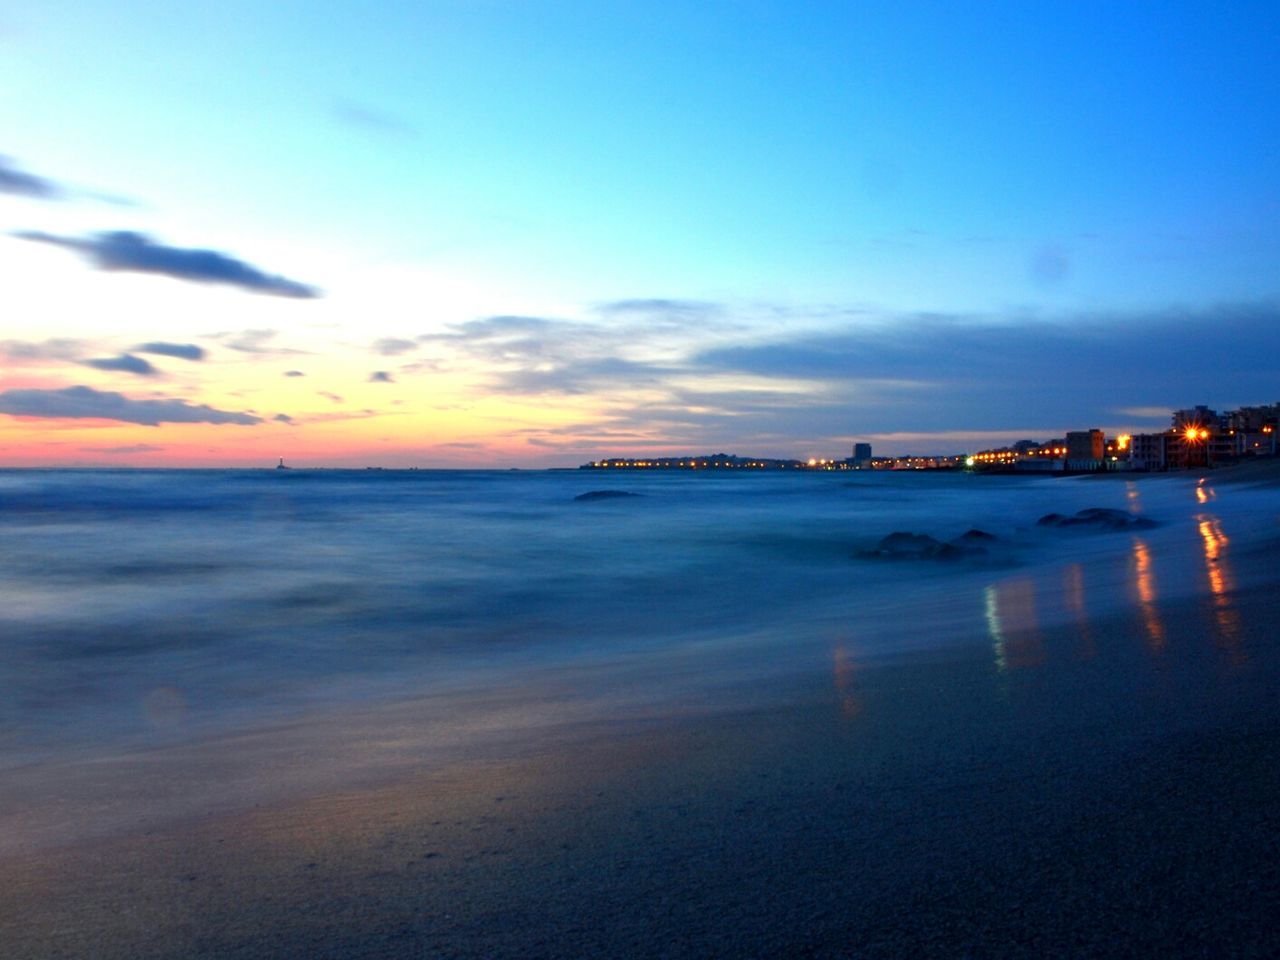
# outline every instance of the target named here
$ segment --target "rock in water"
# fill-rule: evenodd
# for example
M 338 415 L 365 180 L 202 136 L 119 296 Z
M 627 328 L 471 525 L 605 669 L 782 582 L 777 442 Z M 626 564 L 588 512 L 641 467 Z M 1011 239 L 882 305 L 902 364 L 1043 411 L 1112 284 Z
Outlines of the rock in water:
M 1155 526 L 1154 522 L 1147 518 L 1133 515 L 1122 510 L 1095 507 L 1082 510 L 1070 517 L 1055 513 L 1044 515 L 1037 522 L 1037 526 L 1062 528 L 1067 527 L 1085 527 L 1100 530 L 1115 531 L 1149 529 Z
M 881 555 L 890 556 L 906 556 L 917 557 L 935 555 L 945 544 L 928 535 L 897 531 L 888 535 L 879 542 L 876 552 Z
M 861 556 L 886 559 L 934 559 L 947 560 L 987 553 L 985 547 L 977 544 L 995 540 L 994 535 L 978 530 L 971 530 L 949 542 L 943 542 L 929 535 L 898 531 L 883 538 L 874 550 L 864 552 Z
M 636 497 L 641 495 L 626 491 L 605 489 L 586 492 L 573 497 L 574 501 L 592 501 L 610 499 Z

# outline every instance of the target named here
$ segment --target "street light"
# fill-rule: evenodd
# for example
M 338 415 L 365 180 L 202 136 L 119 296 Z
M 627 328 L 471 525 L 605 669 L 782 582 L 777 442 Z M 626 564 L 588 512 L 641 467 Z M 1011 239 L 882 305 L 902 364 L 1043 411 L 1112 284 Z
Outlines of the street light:
M 1209 438 L 1209 431 L 1205 428 L 1192 424 L 1185 429 L 1184 436 L 1187 446 L 1186 466 L 1199 465 L 1192 463 L 1191 451 L 1196 444 Z M 1208 466 L 1207 444 L 1204 455 L 1204 465 Z

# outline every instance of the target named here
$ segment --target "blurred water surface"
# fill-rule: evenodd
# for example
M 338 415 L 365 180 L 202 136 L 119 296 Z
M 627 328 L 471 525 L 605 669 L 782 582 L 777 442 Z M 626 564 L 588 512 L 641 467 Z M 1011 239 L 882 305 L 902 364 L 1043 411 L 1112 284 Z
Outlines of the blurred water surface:
M 1138 609 L 1147 627 L 1138 642 L 1159 649 L 1162 604 L 1187 595 L 1203 597 L 1214 628 L 1229 642 L 1233 595 L 1260 565 L 1236 558 L 1269 548 L 1276 536 L 1280 497 L 1274 488 L 1217 490 L 1188 476 L 1117 480 L 980 477 L 958 474 L 290 470 L 286 471 L 0 471 L 0 764 L 12 765 L 71 746 L 163 742 L 287 717 L 318 704 L 512 685 L 563 666 L 594 666 L 605 684 L 612 666 L 626 664 L 632 696 L 698 696 L 698 689 L 805 669 L 836 656 L 877 657 L 980 638 L 992 645 L 993 670 L 1014 669 L 1036 654 L 1025 646 L 1044 625 L 1087 621 L 1121 605 Z M 892 531 L 917 532 L 948 541 L 974 527 L 996 535 L 987 552 L 953 559 L 885 559 L 865 555 Z M 1097 505 L 1152 518 L 1159 526 L 1142 531 L 1045 531 L 1036 518 Z M 575 496 L 602 488 L 636 495 L 583 501 Z

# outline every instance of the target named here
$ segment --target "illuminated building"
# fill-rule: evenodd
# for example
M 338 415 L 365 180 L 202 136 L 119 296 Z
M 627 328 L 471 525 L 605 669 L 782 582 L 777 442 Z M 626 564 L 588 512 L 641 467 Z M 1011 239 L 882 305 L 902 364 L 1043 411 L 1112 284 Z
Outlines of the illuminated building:
M 1280 431 L 1280 402 L 1271 405 L 1243 407 L 1225 415 L 1228 432 L 1233 439 L 1236 455 L 1242 457 L 1277 456 L 1276 438 Z
M 1067 469 L 1077 471 L 1105 469 L 1105 438 L 1102 431 L 1096 428 L 1085 431 L 1073 431 L 1066 434 L 1065 440 Z
M 1204 405 L 1172 411 L 1170 429 L 1150 434 L 1121 434 L 1109 440 L 1099 428 L 1077 431 L 1041 443 L 1028 439 L 1018 441 L 1011 446 L 984 450 L 965 456 L 872 456 L 871 443 L 853 443 L 852 456 L 841 460 L 816 457 L 803 460 L 735 456 L 723 453 L 669 457 L 601 459 L 582 465 L 581 469 L 738 470 L 782 470 L 827 471 L 858 469 L 891 470 L 946 470 L 963 468 L 991 472 L 1027 472 L 1152 471 L 1213 467 L 1252 457 L 1276 457 L 1280 428 L 1280 402 L 1270 405 L 1247 407 L 1221 414 Z

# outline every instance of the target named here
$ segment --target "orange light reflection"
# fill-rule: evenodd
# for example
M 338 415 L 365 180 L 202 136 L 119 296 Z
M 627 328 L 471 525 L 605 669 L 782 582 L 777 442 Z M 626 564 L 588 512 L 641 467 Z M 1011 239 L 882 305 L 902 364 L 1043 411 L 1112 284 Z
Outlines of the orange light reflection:
M 836 689 L 840 696 L 841 710 L 847 717 L 854 718 L 862 714 L 863 706 L 856 693 L 855 678 L 858 666 L 851 653 L 847 648 L 842 645 L 836 647 L 833 653 L 833 676 Z
M 1160 652 L 1165 646 L 1167 637 L 1156 606 L 1157 595 L 1155 578 L 1152 568 L 1151 554 L 1145 542 L 1139 538 L 1134 538 L 1133 545 L 1134 584 L 1137 594 L 1139 607 L 1148 636 L 1148 647 L 1155 652 Z
M 1218 630 L 1218 644 L 1235 649 L 1238 654 L 1240 624 L 1239 615 L 1232 602 L 1230 595 L 1235 586 L 1230 566 L 1226 558 L 1226 550 L 1230 542 L 1224 532 L 1218 519 L 1201 514 L 1197 518 L 1204 551 L 1208 584 L 1213 598 L 1214 617 Z

